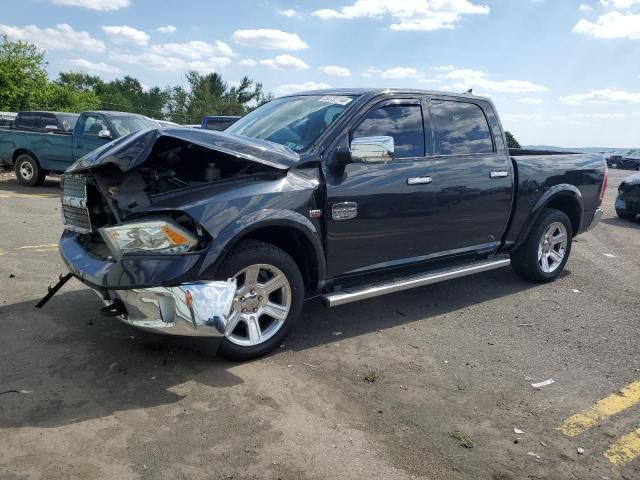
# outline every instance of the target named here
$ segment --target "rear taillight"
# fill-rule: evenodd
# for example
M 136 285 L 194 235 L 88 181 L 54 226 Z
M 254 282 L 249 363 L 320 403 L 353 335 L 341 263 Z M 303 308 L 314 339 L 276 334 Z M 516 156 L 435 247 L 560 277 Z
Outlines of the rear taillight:
M 599 196 L 601 203 L 603 200 L 605 195 L 608 182 L 608 169 L 605 169 L 605 173 L 603 183 L 601 188 L 600 197 Z

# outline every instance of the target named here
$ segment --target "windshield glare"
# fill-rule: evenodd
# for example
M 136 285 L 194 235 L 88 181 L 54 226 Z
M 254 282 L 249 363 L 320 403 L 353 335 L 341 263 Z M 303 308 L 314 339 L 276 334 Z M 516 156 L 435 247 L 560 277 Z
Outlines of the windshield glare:
M 116 130 L 121 137 L 137 131 L 145 129 L 156 128 L 160 127 L 158 123 L 145 117 L 125 116 L 111 116 L 110 120 Z
M 273 100 L 250 113 L 226 129 L 226 132 L 252 138 L 266 140 L 281 144 L 297 152 L 303 151 L 310 147 L 331 124 L 338 119 L 355 98 L 354 96 L 331 95 L 309 95 L 305 96 L 286 97 Z

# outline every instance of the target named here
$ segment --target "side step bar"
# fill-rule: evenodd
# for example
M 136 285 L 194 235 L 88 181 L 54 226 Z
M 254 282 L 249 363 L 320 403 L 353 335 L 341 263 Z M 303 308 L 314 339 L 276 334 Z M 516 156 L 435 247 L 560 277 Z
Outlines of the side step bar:
M 437 270 L 417 275 L 390 280 L 386 282 L 341 290 L 323 295 L 322 297 L 329 307 L 332 307 L 408 289 L 432 284 L 491 270 L 505 267 L 510 265 L 510 258 L 506 254 L 492 258 L 460 266 Z

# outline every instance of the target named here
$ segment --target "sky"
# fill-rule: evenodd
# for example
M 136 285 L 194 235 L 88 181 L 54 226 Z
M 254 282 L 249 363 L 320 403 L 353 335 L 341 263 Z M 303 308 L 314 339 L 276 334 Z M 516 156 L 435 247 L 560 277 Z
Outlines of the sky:
M 573 147 L 640 147 L 640 0 L 314 0 L 298 1 L 272 0 L 23 0 L 19 2 L 4 0 L 0 22 L 0 32 L 13 40 L 27 40 L 46 51 L 50 76 L 55 79 L 60 71 L 81 71 L 111 79 L 131 74 L 147 86 L 185 85 L 185 71 L 218 72 L 232 85 L 245 75 L 260 82 L 276 96 L 309 89 L 336 87 L 401 87 L 462 92 L 472 87 L 475 93 L 493 98 L 505 128 L 513 132 L 522 144 Z

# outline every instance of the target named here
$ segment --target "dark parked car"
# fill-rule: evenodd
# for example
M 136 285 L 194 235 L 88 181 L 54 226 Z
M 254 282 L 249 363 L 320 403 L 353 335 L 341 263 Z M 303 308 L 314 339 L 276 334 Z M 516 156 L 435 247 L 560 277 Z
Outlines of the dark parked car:
M 204 116 L 200 128 L 210 130 L 218 131 L 222 131 L 226 129 L 242 117 L 238 116 Z
M 614 154 L 613 154 L 606 158 L 607 166 L 610 167 L 617 167 L 622 159 L 622 155 Z
M 618 189 L 618 193 L 615 204 L 616 213 L 620 218 L 629 220 L 635 218 L 636 215 L 640 214 L 640 174 L 634 174 L 623 179 Z
M 511 265 L 520 276 L 538 283 L 557 279 L 569 257 L 574 237 L 599 223 L 606 182 L 606 164 L 602 155 L 572 154 L 540 154 L 534 151 L 509 151 L 493 102 L 483 97 L 411 90 L 346 89 L 321 91 L 278 98 L 249 113 L 224 132 L 178 128 L 146 130 L 112 142 L 77 161 L 63 177 L 62 205 L 65 228 L 58 248 L 71 274 L 63 277 L 53 292 L 72 275 L 99 293 L 106 306 L 102 310 L 131 325 L 151 331 L 183 335 L 218 337 L 220 355 L 237 361 L 266 354 L 281 344 L 299 318 L 305 298 L 322 297 L 330 307 Z
M 640 170 L 640 157 L 627 156 L 623 156 L 617 164 L 617 168 L 621 169 L 632 170 Z

